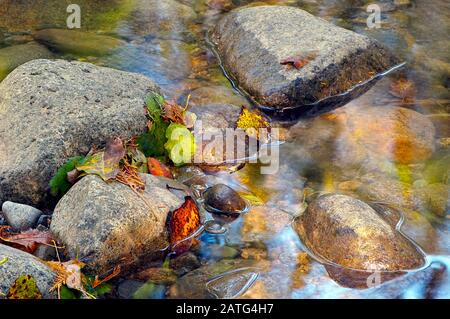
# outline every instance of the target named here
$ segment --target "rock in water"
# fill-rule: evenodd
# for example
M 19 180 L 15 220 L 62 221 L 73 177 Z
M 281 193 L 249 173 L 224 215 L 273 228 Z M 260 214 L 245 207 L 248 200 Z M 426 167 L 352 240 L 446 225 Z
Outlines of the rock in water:
M 4 79 L 7 75 L 17 67 L 22 64 L 34 59 L 52 58 L 53 54 L 45 47 L 35 42 L 31 42 L 26 44 L 16 45 L 0 49 L 0 81 Z
M 16 230 L 26 230 L 35 226 L 38 219 L 43 213 L 43 212 L 33 207 L 8 201 L 5 201 L 2 206 L 2 211 L 7 223 L 11 226 Z
M 247 208 L 247 204 L 237 192 L 228 186 L 223 184 L 217 184 L 207 190 L 204 196 L 206 206 L 207 204 L 207 209 L 210 208 L 215 212 L 227 214 L 232 214 L 239 213 L 243 211 Z
M 183 204 L 183 200 L 174 195 L 159 183 L 159 179 L 152 175 L 143 175 L 146 183 L 146 190 L 139 195 L 127 186 L 117 182 L 106 183 L 101 178 L 94 175 L 88 175 L 75 184 L 56 206 L 51 225 L 51 231 L 65 246 L 71 257 L 87 258 L 88 266 L 100 273 L 105 272 L 109 269 L 119 264 L 124 268 L 128 265 L 136 264 L 141 257 L 152 259 L 159 256 L 162 250 L 168 246 L 168 236 L 165 225 L 168 213 L 178 208 Z
M 213 33 L 212 38 L 227 69 L 240 85 L 263 106 L 275 111 L 298 106 L 298 112 L 314 112 L 321 108 L 336 107 L 366 91 L 371 85 L 359 86 L 350 97 L 337 97 L 315 108 L 305 106 L 330 96 L 341 94 L 370 79 L 376 74 L 385 71 L 398 64 L 398 60 L 376 41 L 348 30 L 335 26 L 300 9 L 286 6 L 258 6 L 233 11 L 220 20 Z M 282 65 L 282 62 L 298 65 Z
M 336 275 L 336 265 L 342 267 L 343 270 L 348 269 L 360 271 L 378 271 L 393 272 L 419 268 L 425 264 L 424 256 L 415 245 L 395 229 L 395 225 L 391 222 L 382 218 L 374 209 L 367 204 L 357 199 L 345 195 L 335 194 L 328 194 L 320 197 L 310 204 L 306 212 L 294 222 L 294 227 L 305 245 L 314 254 L 328 263 L 332 263 L 333 267 L 326 269 L 330 272 L 331 268 Z
M 72 30 L 56 29 L 45 29 L 36 32 L 34 36 L 35 40 L 52 48 L 65 53 L 71 53 L 77 55 L 89 55 L 100 56 L 112 53 L 117 47 L 121 45 L 121 41 L 113 37 L 86 32 Z
M 146 131 L 147 120 L 145 110 L 145 99 L 153 91 L 159 91 L 154 83 L 144 76 L 96 66 L 87 63 L 43 60 L 33 60 L 19 67 L 0 83 L 0 160 L 0 203 L 7 200 L 36 205 L 43 205 L 48 197 L 49 182 L 57 170 L 69 157 L 86 154 L 93 145 L 101 145 L 112 137 L 119 136 L 126 139 Z
M 53 285 L 56 279 L 56 276 L 51 269 L 38 259 L 32 255 L 11 247 L 0 244 L 0 261 L 7 260 L 2 264 L 0 266 L 0 292 L 6 294 L 11 286 L 17 278 L 23 275 L 30 275 L 34 278 L 43 298 L 55 298 L 57 293 L 50 293 L 49 290 Z

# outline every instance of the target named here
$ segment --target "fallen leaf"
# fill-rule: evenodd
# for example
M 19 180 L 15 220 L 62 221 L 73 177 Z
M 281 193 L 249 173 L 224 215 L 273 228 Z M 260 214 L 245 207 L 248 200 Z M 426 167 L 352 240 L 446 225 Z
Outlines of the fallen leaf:
M 163 120 L 179 124 L 185 125 L 184 118 L 184 109 L 180 106 L 176 104 L 167 102 L 166 101 L 163 105 L 163 111 L 162 116 Z
M 65 262 L 58 262 L 50 261 L 45 263 L 56 273 L 56 277 L 54 285 L 51 287 L 50 292 L 57 290 L 59 298 L 61 295 L 61 289 L 64 284 L 67 288 L 72 289 L 79 291 L 89 298 L 96 298 L 88 293 L 86 291 L 83 284 L 84 280 L 81 270 L 85 265 L 85 264 L 78 260 L 72 260 Z
M 173 251 L 179 254 L 188 251 L 194 242 L 194 238 L 189 237 L 198 230 L 200 226 L 200 217 L 199 210 L 194 200 L 189 196 L 187 196 L 183 205 L 172 213 L 171 215 L 169 227 L 170 237 L 170 243 Z
M 42 299 L 42 295 L 38 287 L 34 278 L 30 275 L 23 275 L 18 277 L 10 288 L 7 294 L 6 299 Z
M 149 157 L 148 160 L 148 170 L 150 174 L 157 176 L 162 176 L 173 179 L 173 176 L 169 168 L 165 165 L 155 158 Z
M 244 108 L 243 107 L 241 113 L 237 122 L 237 128 L 244 130 L 247 134 L 249 136 L 254 138 L 259 139 L 263 137 L 268 138 L 267 136 L 261 136 L 262 129 L 266 129 L 267 131 L 270 129 L 270 125 L 266 119 L 262 115 Z
M 116 138 L 107 143 L 105 151 L 96 153 L 90 156 L 87 160 L 80 164 L 75 166 L 78 171 L 83 171 L 88 174 L 95 174 L 101 177 L 105 181 L 113 179 L 119 174 L 120 170 L 120 162 L 125 155 L 125 149 L 122 141 L 120 138 Z
M 289 65 L 294 67 L 298 70 L 304 67 L 305 66 L 317 57 L 317 51 L 311 51 L 309 52 L 301 53 L 295 56 L 292 56 L 285 59 L 280 62 L 281 65 Z
M 92 285 L 93 290 L 94 289 L 104 283 L 119 275 L 121 269 L 120 265 L 114 268 L 111 274 L 100 280 L 98 276 L 96 276 L 94 281 Z
M 135 191 L 141 191 L 145 189 L 145 183 L 140 175 L 139 175 L 137 167 L 130 164 L 129 164 L 127 160 L 124 160 L 124 164 L 121 171 L 119 173 L 116 177 L 115 179 L 119 182 L 128 186 Z
M 12 233 L 5 230 L 11 227 L 5 226 L 0 226 L 0 242 L 18 249 L 25 251 L 29 253 L 33 253 L 37 249 L 40 244 L 44 244 L 49 245 L 53 239 L 49 231 L 41 231 L 36 229 L 32 229 L 18 233 Z

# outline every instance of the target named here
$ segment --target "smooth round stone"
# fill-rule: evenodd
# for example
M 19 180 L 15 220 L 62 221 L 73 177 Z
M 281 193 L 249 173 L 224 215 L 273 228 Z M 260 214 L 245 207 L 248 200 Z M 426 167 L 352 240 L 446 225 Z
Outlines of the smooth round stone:
M 7 201 L 3 203 L 2 208 L 3 214 L 7 223 L 15 229 L 18 230 L 26 230 L 35 226 L 39 218 L 43 213 L 41 210 L 35 208 L 30 206 L 12 202 L 11 201 Z
M 234 190 L 228 186 L 223 184 L 217 184 L 207 190 L 204 195 L 205 205 L 207 210 L 214 213 L 219 214 L 239 214 L 243 212 L 247 209 L 247 204 L 243 198 Z

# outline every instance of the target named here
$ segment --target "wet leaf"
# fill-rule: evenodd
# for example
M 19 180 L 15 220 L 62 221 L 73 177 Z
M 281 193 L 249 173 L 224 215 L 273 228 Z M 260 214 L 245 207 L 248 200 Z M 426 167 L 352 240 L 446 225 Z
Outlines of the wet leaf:
M 74 171 L 75 167 L 84 161 L 86 157 L 80 156 L 76 156 L 78 157 L 73 157 L 69 159 L 66 163 L 59 168 L 53 178 L 51 179 L 49 184 L 51 193 L 54 196 L 63 196 L 70 189 L 73 184 L 72 182 L 68 180 L 68 173 Z
M 192 133 L 184 125 L 172 123 L 167 129 L 166 134 L 167 141 L 164 146 L 167 152 L 169 157 L 175 165 L 181 165 L 185 164 L 190 163 L 194 154 L 195 150 L 195 139 Z
M 60 297 L 61 297 L 61 290 L 64 285 L 68 287 L 67 288 L 76 290 L 80 292 L 84 295 L 89 298 L 96 298 L 85 290 L 84 285 L 84 276 L 80 270 L 86 265 L 80 261 L 76 259 L 65 262 L 58 262 L 50 261 L 46 263 L 56 274 L 56 279 L 54 284 L 50 290 L 50 292 L 57 290 Z
M 42 295 L 38 287 L 34 278 L 30 275 L 23 275 L 16 279 L 14 283 L 10 288 L 7 294 L 6 299 L 42 299 Z
M 169 228 L 170 234 L 170 243 L 173 251 L 180 254 L 189 250 L 193 243 L 193 238 L 186 239 L 193 234 L 199 229 L 200 225 L 200 217 L 199 210 L 195 202 L 191 197 L 187 196 L 183 205 L 172 213 L 170 220 Z
M 120 266 L 116 266 L 110 274 L 104 278 L 100 280 L 98 276 L 96 276 L 92 286 L 93 289 L 97 288 L 97 287 L 106 282 L 119 275 L 121 268 Z
M 270 130 L 270 125 L 266 119 L 262 115 L 244 108 L 243 107 L 241 113 L 237 122 L 237 128 L 245 130 L 248 135 L 255 138 L 260 139 L 260 129 L 265 129 Z
M 150 157 L 149 159 L 148 157 L 148 172 L 153 175 L 157 176 L 161 176 L 173 179 L 173 176 L 169 168 L 165 165 L 155 158 Z
M 99 176 L 106 181 L 115 178 L 119 174 L 120 170 L 120 162 L 125 155 L 125 149 L 122 141 L 120 138 L 116 138 L 107 143 L 105 151 L 96 153 L 91 156 L 85 161 L 77 166 L 76 164 L 76 170 L 83 171 L 88 174 L 94 174 Z
M 184 118 L 184 110 L 181 106 L 167 102 L 165 102 L 163 106 L 163 112 L 162 116 L 163 120 L 168 121 L 174 123 L 185 125 Z
M 294 67 L 298 70 L 302 68 L 308 64 L 317 57 L 317 51 L 311 51 L 292 56 L 287 58 L 281 61 L 280 64 L 285 65 L 289 65 Z
M 41 231 L 36 229 L 32 229 L 18 233 L 14 233 L 6 231 L 10 227 L 6 226 L 0 226 L 0 242 L 18 249 L 25 251 L 29 253 L 33 253 L 37 249 L 39 245 L 43 244 L 47 245 L 51 243 L 52 239 L 50 232 L 46 231 Z

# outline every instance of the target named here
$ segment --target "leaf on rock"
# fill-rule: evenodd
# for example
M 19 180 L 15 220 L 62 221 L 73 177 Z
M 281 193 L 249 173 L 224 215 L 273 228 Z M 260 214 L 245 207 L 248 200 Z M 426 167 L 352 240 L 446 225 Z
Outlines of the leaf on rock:
M 298 70 L 302 68 L 308 64 L 317 57 L 318 54 L 317 51 L 308 51 L 310 52 L 301 53 L 297 55 L 289 57 L 285 59 L 280 62 L 281 65 L 289 65 L 294 67 Z
M 85 157 L 81 156 L 71 158 L 64 164 L 59 168 L 53 178 L 51 179 L 49 184 L 51 193 L 54 196 L 63 196 L 70 189 L 73 184 L 68 179 L 68 173 L 69 173 L 75 170 L 75 167 L 84 161 Z
M 157 176 L 161 176 L 173 179 L 173 176 L 169 168 L 165 165 L 155 158 L 149 157 L 148 160 L 148 172 L 153 175 Z
M 185 125 L 184 118 L 184 109 L 180 106 L 176 104 L 167 102 L 165 102 L 163 106 L 163 111 L 162 116 L 163 120 L 179 124 Z
M 171 215 L 169 227 L 170 235 L 170 243 L 173 251 L 177 253 L 177 254 L 181 254 L 189 250 L 193 243 L 195 239 L 190 237 L 192 235 L 199 229 L 200 225 L 200 217 L 199 210 L 194 200 L 189 196 L 187 196 L 183 205 L 172 213 Z
M 105 181 L 113 179 L 119 174 L 120 170 L 120 161 L 124 158 L 125 154 L 125 149 L 122 140 L 119 138 L 115 138 L 107 143 L 105 151 L 96 153 L 88 157 L 84 162 L 76 166 L 76 170 L 83 171 L 88 174 L 94 174 L 99 176 Z
M 256 112 L 249 110 L 243 107 L 241 113 L 237 122 L 237 128 L 245 131 L 248 136 L 258 139 L 263 138 L 268 138 L 268 136 L 261 136 L 261 129 L 266 129 L 268 132 L 270 129 L 270 125 L 268 121 L 260 114 Z
M 6 299 L 42 299 L 42 295 L 38 287 L 34 278 L 30 275 L 22 275 L 16 279 L 14 283 L 10 288 L 7 294 Z
M 115 179 L 119 182 L 130 187 L 132 190 L 137 191 L 141 191 L 145 189 L 145 183 L 139 174 L 138 171 L 137 167 L 134 166 L 129 164 L 127 160 L 124 160 L 124 164 L 121 171 L 119 173 L 116 177 Z
M 48 245 L 52 242 L 53 239 L 49 231 L 41 231 L 36 229 L 32 229 L 18 233 L 19 234 L 6 231 L 9 227 L 7 226 L 2 226 L 0 229 L 0 242 L 13 247 L 24 251 L 29 253 L 33 253 L 37 249 L 39 245 L 43 244 Z
M 175 165 L 181 165 L 185 164 L 190 163 L 195 152 L 196 145 L 195 144 L 195 138 L 191 131 L 187 130 L 186 126 L 180 124 L 172 123 L 167 129 L 166 133 L 167 141 L 164 146 L 167 152 L 169 157 Z

